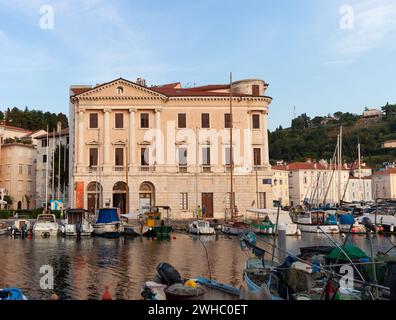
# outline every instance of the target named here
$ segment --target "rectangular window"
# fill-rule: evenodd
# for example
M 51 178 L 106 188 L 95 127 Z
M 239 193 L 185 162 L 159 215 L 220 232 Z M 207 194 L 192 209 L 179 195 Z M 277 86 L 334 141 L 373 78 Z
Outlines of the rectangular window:
M 179 148 L 179 166 L 187 166 L 187 148 L 186 148 L 182 147 L 184 148 Z
M 43 155 L 43 163 L 47 163 L 47 155 Z
M 202 149 L 202 164 L 205 165 L 211 165 L 210 152 L 210 147 L 205 147 L 203 148 Z
M 180 209 L 183 210 L 188 210 L 188 193 L 180 193 Z
M 92 129 L 97 129 L 98 127 L 98 113 L 90 113 L 89 127 Z
M 147 148 L 141 148 L 141 165 L 144 166 L 148 166 L 149 164 L 149 149 Z
M 231 128 L 232 121 L 231 117 L 232 118 L 230 113 L 226 113 L 225 115 L 224 113 L 224 119 L 225 125 L 224 123 L 225 128 Z
M 19 165 L 19 174 L 22 174 L 23 172 L 23 165 Z
M 210 117 L 209 113 L 204 113 L 202 114 L 201 115 L 201 128 L 208 129 L 210 128 Z
M 32 166 L 28 166 L 28 175 L 32 175 Z
M 259 192 L 259 201 L 258 205 L 259 209 L 266 209 L 266 193 L 264 192 Z
M 141 128 L 147 129 L 148 127 L 149 129 L 149 114 L 147 113 L 142 113 L 141 116 Z
M 42 147 L 47 147 L 48 143 L 47 142 L 48 140 L 47 139 L 43 139 L 41 142 Z
M 90 167 L 97 166 L 98 164 L 98 148 L 90 148 L 89 151 L 89 165 Z
M 123 119 L 124 121 L 123 113 L 116 113 L 115 116 L 115 128 L 118 129 L 123 129 L 124 127 L 124 123 Z
M 123 166 L 124 164 L 124 148 L 115 148 L 115 165 L 118 166 Z
M 261 149 L 259 148 L 254 148 L 254 166 L 261 166 Z
M 258 114 L 254 114 L 253 116 L 252 114 L 253 125 L 253 129 L 260 129 L 260 115 Z
M 252 85 L 252 95 L 255 96 L 259 96 L 260 94 L 260 89 L 259 85 Z
M 227 165 L 231 165 L 231 149 L 230 147 L 226 147 L 225 150 L 225 164 Z
M 178 128 L 186 128 L 186 114 L 184 113 L 180 114 L 178 114 Z

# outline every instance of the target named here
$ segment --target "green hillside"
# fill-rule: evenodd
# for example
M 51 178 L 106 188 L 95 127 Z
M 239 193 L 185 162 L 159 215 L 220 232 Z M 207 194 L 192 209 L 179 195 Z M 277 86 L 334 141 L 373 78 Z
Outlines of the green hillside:
M 270 158 L 273 163 L 277 160 L 284 160 L 288 162 L 300 161 L 304 161 L 308 158 L 317 160 L 324 159 L 332 159 L 337 141 L 337 136 L 342 125 L 343 127 L 343 156 L 346 161 L 356 161 L 358 153 L 357 148 L 358 140 L 361 144 L 361 148 L 362 160 L 372 166 L 381 167 L 384 162 L 388 162 L 396 160 L 396 149 L 383 149 L 382 145 L 384 141 L 396 139 L 396 104 L 392 105 L 388 104 L 381 108 L 384 114 L 381 120 L 367 120 L 360 116 L 354 114 L 338 112 L 332 116 L 311 118 L 304 114 L 293 120 L 291 128 L 284 129 L 280 127 L 269 134 Z

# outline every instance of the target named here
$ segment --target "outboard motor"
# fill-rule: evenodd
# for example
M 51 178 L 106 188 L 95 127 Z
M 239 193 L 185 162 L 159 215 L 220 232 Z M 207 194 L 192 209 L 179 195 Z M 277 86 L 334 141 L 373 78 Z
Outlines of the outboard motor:
M 180 273 L 171 265 L 167 263 L 161 263 L 156 267 L 157 272 L 157 276 L 155 280 L 160 283 L 169 286 L 176 283 L 181 283 L 182 279 Z
M 365 227 L 368 235 L 371 231 L 375 232 L 376 231 L 376 227 L 375 226 L 370 219 L 371 218 L 365 217 L 364 217 L 361 222 Z

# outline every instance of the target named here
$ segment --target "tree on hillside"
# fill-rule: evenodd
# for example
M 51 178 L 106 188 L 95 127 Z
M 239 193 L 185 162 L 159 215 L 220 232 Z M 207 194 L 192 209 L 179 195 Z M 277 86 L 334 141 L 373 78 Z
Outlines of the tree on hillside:
M 7 123 L 11 125 L 34 131 L 42 129 L 46 130 L 48 125 L 50 131 L 57 128 L 57 123 L 59 120 L 62 124 L 62 128 L 68 128 L 68 120 L 66 116 L 62 113 L 57 114 L 48 112 L 44 112 L 40 110 L 31 110 L 27 107 L 23 110 L 16 107 L 11 108 L 13 109 L 7 108 Z
M 385 120 L 391 120 L 396 119 L 396 104 L 390 105 L 392 104 L 387 103 L 384 107 L 381 108 L 385 115 Z
M 306 112 L 298 117 L 292 120 L 292 129 L 296 130 L 301 130 L 309 127 L 310 123 L 310 119 L 307 115 Z

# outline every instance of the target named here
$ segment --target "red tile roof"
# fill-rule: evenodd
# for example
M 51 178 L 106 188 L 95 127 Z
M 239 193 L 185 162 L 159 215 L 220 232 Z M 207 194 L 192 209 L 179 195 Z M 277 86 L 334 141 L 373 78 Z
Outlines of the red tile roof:
M 28 130 L 18 127 L 13 126 L 6 124 L 7 125 L 3 125 L 4 129 L 6 129 L 16 131 L 24 132 L 28 134 L 32 132 L 33 131 Z
M 383 171 L 379 171 L 374 174 L 375 175 L 381 175 L 396 174 L 396 168 L 390 168 L 388 169 L 387 169 Z
M 71 91 L 75 94 L 73 95 L 77 95 L 88 91 L 92 89 L 93 88 L 71 88 Z
M 173 83 L 171 84 L 167 84 L 160 86 L 145 87 L 141 87 L 164 95 L 170 97 L 198 97 L 202 96 L 217 97 L 229 97 L 229 93 L 225 92 L 214 92 L 210 90 L 228 89 L 230 85 L 208 85 L 199 87 L 191 88 L 180 88 L 180 83 Z M 77 87 L 71 89 L 75 96 L 114 82 L 120 80 L 126 81 L 138 86 L 140 85 L 124 79 L 120 78 L 115 80 L 96 86 L 92 88 L 81 88 Z M 258 97 L 251 94 L 246 94 L 234 93 L 233 96 L 236 97 Z
M 335 170 L 339 168 L 334 165 L 333 163 L 330 167 L 330 165 L 323 165 L 319 163 L 307 162 L 293 162 L 295 163 L 290 163 L 286 165 L 280 166 L 273 166 L 272 168 L 275 170 L 285 170 L 289 171 L 304 170 Z M 341 169 L 344 171 L 349 171 L 349 169 L 343 168 Z

